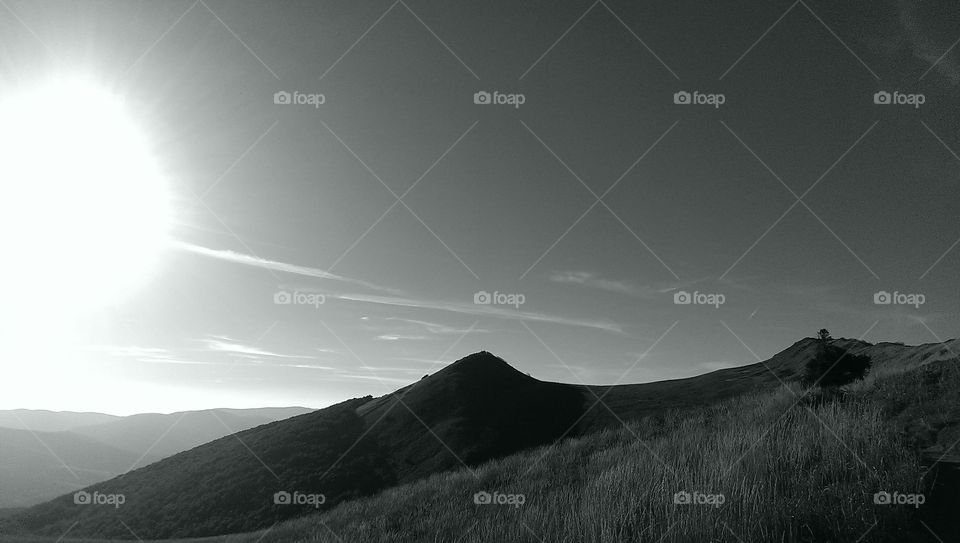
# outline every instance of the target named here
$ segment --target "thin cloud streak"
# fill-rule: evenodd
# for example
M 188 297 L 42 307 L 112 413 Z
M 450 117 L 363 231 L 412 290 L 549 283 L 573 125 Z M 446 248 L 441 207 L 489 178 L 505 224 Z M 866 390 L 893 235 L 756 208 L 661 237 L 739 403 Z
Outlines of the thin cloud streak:
M 488 305 L 480 305 L 452 302 L 443 302 L 419 300 L 407 298 L 343 293 L 327 295 L 333 298 L 343 300 L 384 305 L 451 312 L 475 316 L 514 320 L 543 322 L 547 323 L 590 328 L 623 334 L 622 326 L 614 322 L 583 320 L 556 316 L 539 313 L 523 311 Z
M 270 260 L 230 250 L 212 249 L 189 243 L 176 241 L 172 243 L 173 247 L 187 252 L 224 261 L 267 270 L 276 271 L 312 278 L 332 280 L 356 285 L 376 291 L 394 295 L 401 295 L 402 291 L 378 285 L 372 283 L 335 274 L 316 268 Z

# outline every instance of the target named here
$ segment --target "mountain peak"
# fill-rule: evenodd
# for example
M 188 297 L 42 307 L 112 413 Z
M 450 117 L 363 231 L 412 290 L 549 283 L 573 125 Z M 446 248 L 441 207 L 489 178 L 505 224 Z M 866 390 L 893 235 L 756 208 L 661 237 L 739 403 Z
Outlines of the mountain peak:
M 501 358 L 487 351 L 480 351 L 462 358 L 451 364 L 441 372 L 479 378 L 501 378 L 511 376 L 517 376 L 528 377 Z

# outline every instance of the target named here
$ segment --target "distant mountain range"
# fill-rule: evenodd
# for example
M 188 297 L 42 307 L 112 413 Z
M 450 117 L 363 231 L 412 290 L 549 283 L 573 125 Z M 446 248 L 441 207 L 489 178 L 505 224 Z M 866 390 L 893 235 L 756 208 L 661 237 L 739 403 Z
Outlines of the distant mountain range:
M 69 528 L 72 537 L 127 538 L 131 530 L 144 539 L 202 536 L 249 531 L 403 483 L 465 466 L 472 466 L 566 437 L 580 436 L 648 415 L 709 404 L 747 392 L 775 389 L 783 381 L 795 381 L 816 349 L 816 341 L 808 337 L 765 361 L 690 378 L 634 385 L 588 386 L 543 382 L 519 372 L 503 360 L 487 352 L 472 354 L 421 380 L 385 396 L 360 398 L 230 435 L 84 489 L 92 495 L 125 497 L 122 506 L 79 504 L 68 494 L 0 520 L 0 533 L 24 533 L 59 536 Z M 832 344 L 872 357 L 876 373 L 901 371 L 937 361 L 955 359 L 956 341 L 916 346 L 837 339 Z M 297 504 L 297 496 L 323 496 L 322 504 L 315 500 Z
M 311 411 L 306 408 L 221 409 L 163 414 L 143 414 L 123 417 L 98 413 L 88 413 L 21 410 L 0 411 L 0 508 L 30 506 L 107 479 L 232 433 Z

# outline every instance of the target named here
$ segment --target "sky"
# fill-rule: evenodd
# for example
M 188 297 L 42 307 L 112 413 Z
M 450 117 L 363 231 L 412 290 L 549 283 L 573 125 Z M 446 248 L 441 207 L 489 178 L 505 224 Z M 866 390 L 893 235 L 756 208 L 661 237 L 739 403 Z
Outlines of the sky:
M 93 107 L 79 95 L 42 108 L 36 119 L 42 167 L 58 172 L 37 213 L 21 197 L 36 177 L 32 170 L 0 178 L 6 198 L 3 227 L 8 267 L 0 276 L 6 303 L 2 325 L 0 407 L 129 413 L 222 407 L 325 406 L 353 397 L 386 394 L 473 352 L 487 349 L 540 380 L 611 385 L 680 378 L 765 359 L 825 326 L 836 336 L 920 344 L 957 337 L 957 271 L 960 266 L 960 108 L 960 7 L 947 1 L 766 2 L 446 2 L 417 0 L 294 2 L 221 1 L 87 2 L 3 0 L 0 4 L 0 100 L 61 77 L 83 78 L 119 97 L 166 188 L 170 219 L 158 249 L 145 251 L 157 199 L 92 194 L 56 141 L 64 120 Z M 81 122 L 73 143 L 114 130 L 94 116 Z M 107 212 L 105 235 L 77 226 Z M 121 152 L 108 145 L 102 160 L 83 167 L 107 168 Z M 9 160 L 21 134 L 7 127 Z

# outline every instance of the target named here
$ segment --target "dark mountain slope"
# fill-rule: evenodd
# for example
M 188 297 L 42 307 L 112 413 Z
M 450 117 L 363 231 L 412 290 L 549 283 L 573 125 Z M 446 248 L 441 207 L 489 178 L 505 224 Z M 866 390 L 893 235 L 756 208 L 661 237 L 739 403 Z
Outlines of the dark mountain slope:
M 308 506 L 274 504 L 274 493 L 282 491 L 325 495 L 325 506 L 434 473 L 461 467 L 461 461 L 473 464 L 557 439 L 578 418 L 583 410 L 583 390 L 576 386 L 541 382 L 517 371 L 490 353 L 477 353 L 461 360 L 423 380 L 382 398 L 362 398 L 225 437 L 86 489 L 92 493 L 125 495 L 125 503 L 120 507 L 74 504 L 72 494 L 29 509 L 4 522 L 0 533 L 15 531 L 58 535 L 74 524 L 72 536 L 129 537 L 125 524 L 141 537 L 151 539 L 209 535 L 251 530 L 315 510 Z
M 815 348 L 815 340 L 804 339 L 763 363 L 721 370 L 693 378 L 636 385 L 590 387 L 611 409 L 600 406 L 585 412 L 596 400 L 588 387 L 542 382 L 520 373 L 500 359 L 486 352 L 471 355 L 420 381 L 379 398 L 365 397 L 228 436 L 87 489 L 104 493 L 122 493 L 127 500 L 122 507 L 75 505 L 69 495 L 27 510 L 0 522 L 0 533 L 35 533 L 58 536 L 72 526 L 71 536 L 129 537 L 127 526 L 144 539 L 212 535 L 269 527 L 276 521 L 316 511 L 308 505 L 275 505 L 274 492 L 283 491 L 325 495 L 324 509 L 342 501 L 439 472 L 481 462 L 558 439 L 578 420 L 577 426 L 567 435 L 578 435 L 662 411 L 711 403 L 746 392 L 776 388 L 781 380 L 795 380 Z M 952 357 L 952 343 L 909 347 L 891 344 L 872 345 L 854 340 L 837 340 L 833 343 L 875 356 L 875 369 L 912 367 Z

